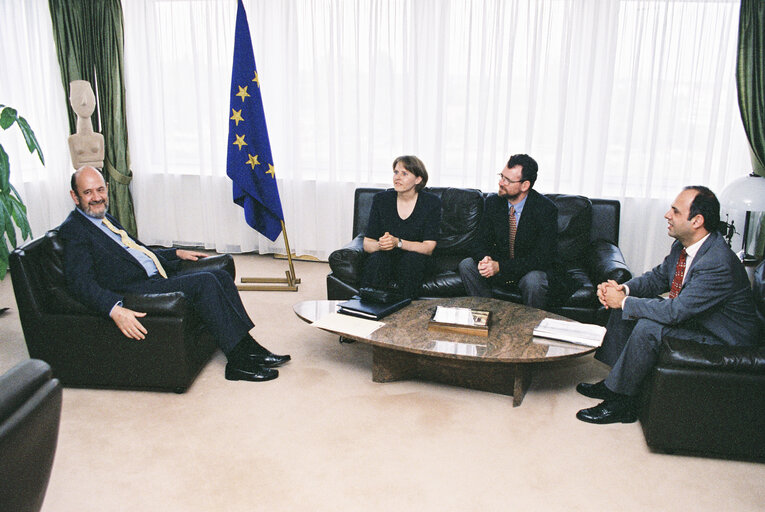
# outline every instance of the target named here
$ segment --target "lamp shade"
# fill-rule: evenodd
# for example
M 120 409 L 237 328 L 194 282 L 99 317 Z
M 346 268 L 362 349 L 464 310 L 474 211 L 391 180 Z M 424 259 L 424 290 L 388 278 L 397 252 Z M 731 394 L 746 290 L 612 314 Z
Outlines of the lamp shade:
M 727 210 L 750 211 L 748 212 L 761 211 L 765 211 L 765 178 L 752 173 L 750 175 L 736 179 L 725 187 L 720 196 L 721 207 Z

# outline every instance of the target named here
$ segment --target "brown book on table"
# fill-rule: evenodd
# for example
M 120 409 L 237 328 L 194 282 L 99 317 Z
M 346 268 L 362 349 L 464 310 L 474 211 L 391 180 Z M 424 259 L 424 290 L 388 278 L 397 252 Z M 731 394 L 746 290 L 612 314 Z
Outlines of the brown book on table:
M 488 337 L 490 316 L 490 311 L 474 310 L 467 308 L 461 308 L 437 306 L 428 324 L 428 330 L 447 332 Z

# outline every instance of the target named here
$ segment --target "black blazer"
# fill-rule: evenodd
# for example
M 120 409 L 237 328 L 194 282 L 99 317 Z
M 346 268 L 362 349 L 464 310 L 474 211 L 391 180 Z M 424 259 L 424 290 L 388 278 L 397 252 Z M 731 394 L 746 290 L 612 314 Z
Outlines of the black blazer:
M 496 277 L 502 282 L 517 282 L 526 274 L 533 270 L 547 271 L 550 281 L 558 277 L 557 236 L 557 221 L 558 213 L 556 205 L 546 197 L 531 189 L 527 198 L 516 233 L 513 259 L 509 259 L 509 207 L 506 199 L 495 194 L 489 195 L 485 201 L 484 212 L 479 230 L 479 238 L 472 256 L 477 262 L 487 255 L 499 263 L 500 271 Z
M 73 210 L 59 228 L 59 234 L 64 246 L 64 271 L 68 290 L 77 300 L 106 317 L 117 302 L 123 300 L 123 296 L 120 292 L 131 286 L 149 279 L 143 266 L 123 248 L 77 211 Z M 175 249 L 152 250 L 168 273 L 177 270 L 180 259 L 175 255 Z M 116 219 L 107 214 L 107 218 L 118 228 L 123 229 Z M 133 239 L 138 243 L 145 246 L 140 241 Z

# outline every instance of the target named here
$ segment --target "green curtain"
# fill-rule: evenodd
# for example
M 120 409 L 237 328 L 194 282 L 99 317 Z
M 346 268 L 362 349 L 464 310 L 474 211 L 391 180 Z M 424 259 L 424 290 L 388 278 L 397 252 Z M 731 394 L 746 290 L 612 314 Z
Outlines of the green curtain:
M 110 211 L 132 236 L 138 236 L 132 197 L 129 187 L 132 177 L 128 147 L 123 66 L 123 18 L 120 0 L 49 0 L 54 36 L 70 122 L 70 133 L 76 133 L 76 117 L 68 103 L 70 80 L 88 80 L 96 93 L 99 116 L 93 115 L 93 128 L 103 134 L 105 142 L 104 174 L 109 187 Z
M 765 2 L 761 0 L 742 0 L 740 12 L 737 67 L 736 74 L 739 104 L 743 123 L 749 141 L 753 171 L 761 176 L 765 176 Z

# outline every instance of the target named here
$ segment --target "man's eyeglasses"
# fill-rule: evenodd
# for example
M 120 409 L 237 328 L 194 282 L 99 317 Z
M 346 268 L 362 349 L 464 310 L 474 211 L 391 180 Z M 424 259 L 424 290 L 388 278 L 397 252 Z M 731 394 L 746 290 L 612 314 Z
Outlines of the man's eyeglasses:
M 500 178 L 503 184 L 521 183 L 521 182 L 528 181 L 523 179 L 519 180 L 512 180 L 508 178 L 503 174 L 501 172 L 497 174 Z

